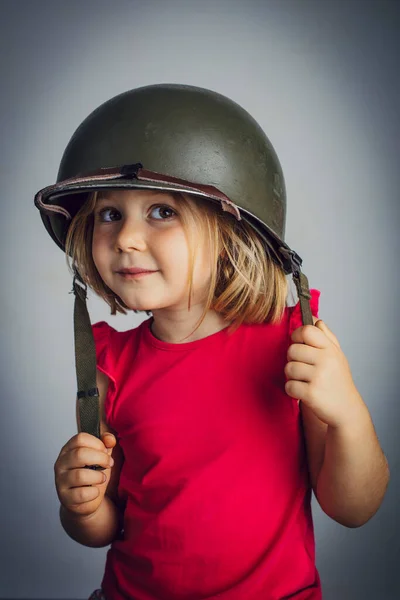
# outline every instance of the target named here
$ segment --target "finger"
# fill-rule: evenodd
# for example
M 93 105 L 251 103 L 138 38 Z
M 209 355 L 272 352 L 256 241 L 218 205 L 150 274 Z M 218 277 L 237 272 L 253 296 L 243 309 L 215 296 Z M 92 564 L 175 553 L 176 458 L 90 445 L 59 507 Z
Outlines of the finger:
M 98 438 L 92 435 L 85 432 L 80 432 L 72 437 L 62 449 L 60 453 L 60 456 L 66 453 L 75 448 L 82 447 L 82 446 L 95 449 L 106 452 L 107 449 L 102 441 Z
M 77 508 L 81 505 L 88 502 L 92 501 L 99 497 L 101 492 L 98 486 L 84 486 L 70 489 L 66 492 L 64 500 L 64 504 L 71 508 Z
M 58 461 L 58 471 L 60 474 L 64 471 L 80 468 L 83 468 L 89 465 L 98 465 L 104 468 L 112 467 L 113 459 L 106 451 L 93 450 L 92 448 L 80 447 L 73 448 Z
M 111 454 L 113 449 L 117 442 L 115 436 L 108 432 L 104 434 L 103 433 L 102 438 L 103 442 L 107 450 L 108 454 Z
M 102 434 L 102 438 L 103 442 L 108 444 L 109 445 L 114 443 L 115 445 L 116 441 L 115 435 L 109 432 L 105 432 L 107 433 Z
M 296 381 L 311 382 L 314 372 L 314 366 L 300 362 L 295 362 L 291 361 L 286 364 L 284 371 L 286 376 L 288 380 Z
M 113 459 L 107 452 L 103 452 L 89 448 L 83 447 L 79 447 L 72 450 L 71 453 L 71 463 L 73 463 L 75 468 L 81 468 L 89 466 L 97 465 L 100 467 L 107 468 L 113 465 Z
M 110 470 L 98 471 L 82 468 L 84 469 L 70 469 L 61 474 L 58 480 L 58 486 L 59 492 L 65 496 L 68 490 L 74 488 L 95 485 L 100 485 L 106 482 L 108 478 L 107 471 L 110 472 Z
M 287 395 L 295 399 L 306 400 L 308 399 L 309 383 L 301 381 L 296 381 L 290 380 L 285 383 L 285 390 Z
M 110 472 L 110 468 L 105 471 L 98 471 L 82 468 L 84 469 L 74 469 L 68 472 L 67 487 L 70 489 L 77 487 L 81 487 L 95 485 L 101 485 L 107 482 L 108 478 L 107 471 Z
M 311 365 L 316 365 L 318 357 L 318 349 L 308 345 L 301 343 L 294 343 L 289 346 L 287 353 L 287 361 L 296 361 L 304 363 Z
M 317 327 L 313 325 L 303 325 L 298 328 L 293 332 L 291 336 L 291 340 L 296 343 L 303 343 L 313 347 L 323 349 L 328 347 L 330 342 L 325 334 Z

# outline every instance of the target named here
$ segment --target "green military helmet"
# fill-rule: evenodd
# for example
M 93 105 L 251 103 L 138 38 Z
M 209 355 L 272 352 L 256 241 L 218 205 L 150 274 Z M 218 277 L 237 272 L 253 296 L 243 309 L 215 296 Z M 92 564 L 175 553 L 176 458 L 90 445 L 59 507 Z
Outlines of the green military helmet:
M 103 103 L 88 116 L 75 131 L 63 154 L 56 183 L 41 190 L 35 195 L 35 204 L 39 210 L 46 229 L 59 247 L 64 250 L 69 224 L 92 191 L 102 189 L 149 189 L 184 192 L 220 204 L 222 209 L 249 223 L 262 239 L 272 259 L 288 274 L 292 273 L 299 297 L 304 325 L 313 323 L 309 302 L 310 296 L 307 278 L 301 271 L 302 258 L 284 242 L 286 213 L 286 193 L 282 169 L 275 151 L 269 139 L 251 115 L 231 99 L 213 91 L 193 86 L 173 84 L 157 84 L 134 89 L 120 94 Z M 94 352 L 94 342 L 88 332 L 90 325 L 85 302 L 85 285 L 76 272 L 74 287 L 76 303 L 81 307 L 75 320 L 85 319 L 85 344 L 90 337 L 90 353 Z M 87 382 L 78 391 L 88 399 Z M 79 347 L 80 335 L 76 328 L 76 343 Z
M 273 251 L 273 258 L 288 274 L 293 271 L 292 258 L 298 258 L 284 242 L 286 211 L 286 194 L 281 165 L 270 141 L 250 114 L 233 101 L 218 93 L 198 87 L 173 84 L 161 84 L 142 87 L 115 96 L 93 111 L 76 130 L 64 152 L 57 177 L 57 184 L 43 189 L 35 198 L 47 230 L 58 245 L 63 249 L 69 223 L 86 199 L 89 191 L 101 188 L 148 188 L 172 191 L 184 191 L 222 203 L 223 208 L 228 209 L 229 204 L 222 200 L 223 195 L 239 208 L 240 216 L 250 223 Z

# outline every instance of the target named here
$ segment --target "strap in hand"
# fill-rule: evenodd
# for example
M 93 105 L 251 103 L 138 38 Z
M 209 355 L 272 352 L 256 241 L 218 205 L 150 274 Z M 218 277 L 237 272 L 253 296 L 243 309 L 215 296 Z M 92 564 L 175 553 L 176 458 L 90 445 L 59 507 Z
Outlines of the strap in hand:
M 73 282 L 73 293 L 75 294 L 74 315 L 75 358 L 78 394 L 78 404 L 81 430 L 94 436 L 100 438 L 99 401 L 99 391 L 97 387 L 96 374 L 96 352 L 92 329 L 86 303 L 86 295 L 87 287 L 76 269 Z
M 311 294 L 309 288 L 308 280 L 304 273 L 302 273 L 299 268 L 298 270 L 293 272 L 293 279 L 296 286 L 297 291 L 299 299 L 303 325 L 313 324 L 312 313 L 309 300 L 311 299 Z

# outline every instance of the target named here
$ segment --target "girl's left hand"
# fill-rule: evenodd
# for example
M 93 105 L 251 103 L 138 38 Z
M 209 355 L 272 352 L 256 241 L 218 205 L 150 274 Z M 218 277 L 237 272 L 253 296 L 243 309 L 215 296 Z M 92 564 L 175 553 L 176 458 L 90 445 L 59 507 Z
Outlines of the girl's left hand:
M 287 357 L 288 361 L 284 370 L 285 374 L 288 379 L 285 385 L 285 390 L 288 395 L 304 402 L 322 422 L 336 428 L 346 423 L 352 422 L 353 415 L 361 410 L 365 411 L 366 407 L 354 383 L 348 362 L 336 337 L 322 320 L 313 317 L 314 325 L 299 326 L 291 335 L 292 344 L 288 348 Z

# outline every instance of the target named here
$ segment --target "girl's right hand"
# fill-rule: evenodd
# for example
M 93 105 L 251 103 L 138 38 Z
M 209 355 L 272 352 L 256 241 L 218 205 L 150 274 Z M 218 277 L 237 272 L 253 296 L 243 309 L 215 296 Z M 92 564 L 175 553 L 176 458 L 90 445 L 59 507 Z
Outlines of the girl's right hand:
M 76 516 L 86 517 L 96 512 L 103 500 L 110 477 L 113 460 L 111 456 L 112 450 L 116 443 L 116 437 L 110 433 L 103 434 L 101 440 L 94 436 L 85 432 L 80 432 L 71 438 L 62 449 L 54 465 L 56 490 L 61 503 L 68 511 Z M 84 467 L 88 465 L 100 465 L 105 470 L 95 470 Z

